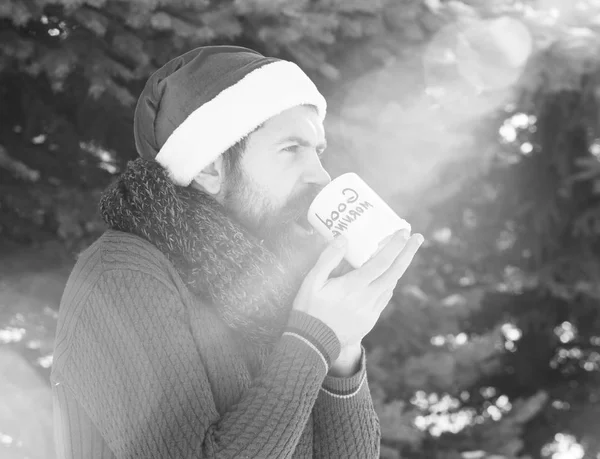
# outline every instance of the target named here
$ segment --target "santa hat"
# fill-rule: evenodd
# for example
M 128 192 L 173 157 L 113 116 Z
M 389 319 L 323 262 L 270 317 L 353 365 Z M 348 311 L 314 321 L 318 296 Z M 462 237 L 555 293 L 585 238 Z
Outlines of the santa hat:
M 276 58 L 266 57 L 255 51 L 245 48 L 233 46 L 208 46 L 192 50 L 170 61 L 150 76 L 139 98 L 134 115 L 134 132 L 136 147 L 140 156 L 158 161 L 168 172 L 174 183 L 184 186 L 188 186 L 196 175 L 219 156 L 270 118 L 292 107 L 307 104 L 315 106 L 321 121 L 326 117 L 326 101 L 309 77 L 294 63 Z

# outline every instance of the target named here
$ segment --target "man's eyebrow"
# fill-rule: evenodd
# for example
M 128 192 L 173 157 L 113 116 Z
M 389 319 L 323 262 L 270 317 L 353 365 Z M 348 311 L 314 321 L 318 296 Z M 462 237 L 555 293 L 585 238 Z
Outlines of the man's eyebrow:
M 295 136 L 289 136 L 277 142 L 277 145 L 288 143 L 296 143 L 303 147 L 313 147 L 313 145 L 305 139 L 301 137 Z M 324 141 L 316 145 L 317 150 L 323 151 L 327 148 L 327 144 L 326 140 L 322 140 Z

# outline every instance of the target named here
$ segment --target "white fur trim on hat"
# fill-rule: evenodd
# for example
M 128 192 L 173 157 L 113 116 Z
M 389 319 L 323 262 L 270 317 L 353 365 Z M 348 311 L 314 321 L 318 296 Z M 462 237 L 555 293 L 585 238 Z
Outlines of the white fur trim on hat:
M 185 186 L 189 185 L 196 175 L 220 155 L 268 119 L 290 108 L 304 104 L 315 105 L 322 122 L 326 116 L 326 101 L 309 77 L 294 63 L 282 60 L 267 64 L 250 72 L 235 84 L 227 88 L 192 112 L 170 135 L 155 158 L 167 171 L 175 184 Z

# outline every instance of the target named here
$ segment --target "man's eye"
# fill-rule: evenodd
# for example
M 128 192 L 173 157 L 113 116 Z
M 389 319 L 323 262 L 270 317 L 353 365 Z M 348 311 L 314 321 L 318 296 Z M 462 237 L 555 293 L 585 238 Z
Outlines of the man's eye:
M 298 145 L 292 145 L 282 149 L 285 151 L 293 153 L 297 153 L 299 150 L 300 146 Z

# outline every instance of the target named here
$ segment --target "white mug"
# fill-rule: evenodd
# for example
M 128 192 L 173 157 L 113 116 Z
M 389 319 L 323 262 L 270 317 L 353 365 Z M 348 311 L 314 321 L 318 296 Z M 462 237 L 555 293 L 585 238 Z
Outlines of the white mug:
M 403 229 L 411 230 L 411 225 L 396 214 L 373 189 L 371 189 L 356 173 L 346 173 L 334 179 L 316 196 L 309 208 L 307 219 L 314 229 L 328 241 L 343 235 L 347 241 L 346 259 L 354 268 L 358 268 L 380 250 L 380 243 L 384 243 L 394 233 Z

